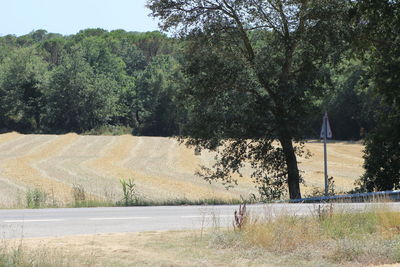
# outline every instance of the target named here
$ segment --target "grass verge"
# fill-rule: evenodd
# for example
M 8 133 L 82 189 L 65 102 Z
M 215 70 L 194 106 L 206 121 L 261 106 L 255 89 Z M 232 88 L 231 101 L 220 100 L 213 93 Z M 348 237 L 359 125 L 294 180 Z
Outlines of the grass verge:
M 127 206 L 172 206 L 193 205 L 234 205 L 242 203 L 242 201 L 238 199 L 232 199 L 228 200 L 215 198 L 196 199 L 178 198 L 174 198 L 176 199 L 156 200 L 139 199 L 135 202 Z M 126 206 L 123 202 L 117 202 L 116 206 Z
M 197 205 L 233 205 L 242 203 L 239 199 L 223 200 L 225 199 L 210 198 L 194 200 L 189 199 L 185 198 L 175 198 L 177 199 L 158 200 L 160 201 L 155 200 L 151 200 L 139 199 L 126 205 L 123 201 L 119 201 L 115 203 L 99 200 L 92 200 L 76 201 L 73 203 L 66 205 L 70 208 L 93 207 L 115 207 L 138 206 L 174 206 Z
M 362 212 L 352 212 L 344 210 L 333 210 L 333 205 L 323 209 L 317 209 L 314 216 L 301 216 L 285 215 L 274 218 L 268 216 L 261 219 L 252 217 L 247 215 L 246 221 L 239 231 L 221 231 L 215 235 L 215 243 L 221 247 L 235 247 L 239 249 L 252 249 L 257 248 L 273 254 L 304 260 L 311 260 L 325 264 L 333 264 L 353 266 L 358 265 L 363 266 L 379 264 L 387 264 L 400 263 L 400 212 L 389 211 L 385 206 Z
M 19 241 L 13 246 L 0 245 L 0 266 L 311 266 L 372 266 L 382 264 L 392 264 L 396 267 L 400 262 L 400 213 L 391 211 L 385 208 L 381 208 L 358 213 L 340 210 L 320 209 L 312 216 L 307 217 L 288 215 L 276 217 L 246 217 L 246 222 L 240 230 L 222 228 L 213 223 L 214 227 L 206 230 L 196 231 L 181 231 L 111 234 L 63 237 L 40 239 L 26 239 Z M 214 218 L 207 218 L 213 222 L 218 221 Z
M 0 244 L 0 266 L 5 267 L 34 267 L 38 266 L 42 267 L 65 266 L 95 266 L 95 260 L 93 255 L 85 255 L 74 253 L 56 248 L 50 248 L 42 244 L 35 247 L 35 248 L 24 245 L 21 240 L 13 244 L 3 241 Z

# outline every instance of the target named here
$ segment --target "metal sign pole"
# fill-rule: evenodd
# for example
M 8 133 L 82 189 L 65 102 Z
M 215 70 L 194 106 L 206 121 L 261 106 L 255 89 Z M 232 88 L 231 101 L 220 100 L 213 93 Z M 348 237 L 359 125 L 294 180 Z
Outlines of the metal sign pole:
M 328 126 L 328 119 L 327 114 L 325 114 L 324 119 L 323 128 L 324 126 L 324 166 L 325 184 L 325 196 L 328 196 L 328 176 L 327 159 L 327 144 Z

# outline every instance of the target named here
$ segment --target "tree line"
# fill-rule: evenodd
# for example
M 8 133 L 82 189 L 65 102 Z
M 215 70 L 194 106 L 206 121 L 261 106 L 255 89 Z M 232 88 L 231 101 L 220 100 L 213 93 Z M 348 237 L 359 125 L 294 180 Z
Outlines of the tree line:
M 260 1 L 211 0 L 206 2 L 196 1 L 151 0 L 148 4 L 153 16 L 158 17 L 164 30 L 176 31 L 176 38 L 158 32 L 138 33 L 121 30 L 85 29 L 74 35 L 64 36 L 40 30 L 18 37 L 11 35 L 0 37 L 0 130 L 5 131 L 15 130 L 25 133 L 43 133 L 90 132 L 103 127 L 127 127 L 133 135 L 168 136 L 180 136 L 187 145 L 218 151 L 217 163 L 211 168 L 203 168 L 199 175 L 210 181 L 220 180 L 228 186 L 236 183 L 232 173 L 238 173 L 245 162 L 250 162 L 255 169 L 252 176 L 261 194 L 269 198 L 280 198 L 286 191 L 292 199 L 300 196 L 301 175 L 297 166 L 297 157 L 305 152 L 301 143 L 310 138 L 318 138 L 323 112 L 328 112 L 335 140 L 365 140 L 365 174 L 358 182 L 358 191 L 400 189 L 400 137 L 399 78 L 400 68 L 399 37 L 400 29 L 398 17 L 400 10 L 398 1 L 307 1 Z M 281 143 L 279 147 L 272 145 L 276 139 Z
M 85 29 L 75 35 L 65 36 L 58 34 L 48 33 L 44 30 L 38 30 L 19 37 L 8 35 L 0 38 L 0 128 L 4 130 L 15 130 L 25 133 L 61 133 L 72 132 L 83 133 L 104 126 L 129 126 L 134 134 L 170 136 L 179 133 L 180 116 L 173 98 L 182 77 L 176 55 L 179 45 L 177 41 L 158 32 L 135 33 L 118 30 L 109 32 L 102 29 Z
M 11 35 L 0 37 L 0 80 L 1 110 L 0 127 L 2 131 L 15 130 L 24 133 L 61 133 L 72 132 L 83 133 L 104 126 L 126 126 L 131 128 L 134 135 L 172 136 L 184 133 L 184 125 L 188 124 L 187 116 L 188 108 L 181 90 L 189 85 L 187 69 L 183 70 L 191 62 L 188 57 L 202 57 L 202 54 L 190 55 L 182 55 L 188 53 L 189 42 L 181 39 L 169 37 L 159 32 L 138 33 L 119 30 L 109 32 L 102 29 L 85 29 L 75 35 L 65 36 L 40 30 L 18 37 Z M 313 126 L 304 134 L 310 138 L 317 138 L 322 115 L 325 110 L 329 112 L 337 140 L 358 140 L 368 131 L 373 128 L 375 121 L 371 119 L 372 108 L 367 90 L 360 83 L 364 67 L 358 60 L 343 60 L 340 65 L 329 68 L 331 81 L 323 86 L 326 94 L 314 100 L 311 107 L 315 115 L 304 119 Z M 208 79 L 217 80 L 228 71 L 226 63 L 207 62 L 206 66 L 211 74 Z

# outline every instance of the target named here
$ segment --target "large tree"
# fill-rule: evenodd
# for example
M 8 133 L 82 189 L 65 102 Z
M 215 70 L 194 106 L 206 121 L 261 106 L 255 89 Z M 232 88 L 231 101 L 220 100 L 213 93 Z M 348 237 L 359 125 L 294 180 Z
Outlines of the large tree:
M 177 93 L 184 82 L 178 63 L 171 56 L 159 56 L 155 58 L 139 76 L 136 83 L 137 100 L 137 104 L 135 112 L 136 118 L 138 125 L 138 133 L 142 135 L 159 136 L 172 136 L 179 133 L 179 123 L 184 111 L 178 109 L 175 99 Z
M 11 52 L 4 60 L 0 66 L 0 126 L 9 127 L 15 127 L 20 131 L 36 131 L 40 130 L 41 124 L 41 114 L 43 111 L 43 86 L 47 79 L 48 68 L 47 64 L 43 61 L 35 50 L 31 48 L 22 48 Z
M 43 121 L 46 127 L 45 129 L 52 132 L 65 132 L 74 131 L 79 133 L 84 132 L 108 123 L 116 113 L 117 90 L 120 86 L 114 76 L 101 73 L 102 69 L 96 69 L 90 66 L 85 58 L 86 54 L 84 49 L 79 46 L 75 46 L 70 54 L 64 54 L 61 59 L 61 63 L 52 71 L 49 83 L 44 95 L 47 104 Z
M 356 42 L 356 48 L 360 48 L 363 56 L 364 64 L 368 67 L 365 77 L 376 96 L 381 102 L 376 107 L 376 115 L 378 122 L 375 128 L 366 138 L 365 160 L 364 165 L 366 172 L 361 181 L 362 188 L 369 191 L 376 190 L 387 190 L 400 189 L 400 84 L 400 1 L 396 0 L 382 0 L 378 1 L 368 0 L 359 0 L 357 6 L 358 8 L 353 16 L 355 28 L 358 34 L 354 39 Z
M 192 99 L 191 108 L 193 129 L 187 131 L 190 136 L 188 144 L 194 144 L 202 148 L 219 149 L 219 159 L 214 169 L 205 169 L 204 175 L 208 180 L 220 179 L 227 183 L 235 182 L 231 174 L 239 171 L 246 162 L 250 162 L 256 169 L 253 175 L 262 193 L 275 197 L 280 197 L 271 188 L 279 190 L 286 182 L 291 199 L 301 198 L 300 185 L 301 180 L 296 155 L 302 152 L 301 146 L 294 146 L 293 141 L 302 141 L 306 118 L 312 105 L 312 100 L 318 93 L 321 84 L 324 80 L 324 66 L 330 60 L 337 58 L 343 43 L 341 17 L 346 10 L 348 1 L 334 0 L 324 1 L 296 0 L 148 0 L 148 6 L 152 11 L 152 15 L 160 19 L 162 29 L 167 30 L 175 29 L 181 36 L 188 37 L 190 57 L 187 73 L 193 82 L 191 88 L 187 90 L 187 100 Z M 273 144 L 274 139 L 279 141 L 279 147 Z

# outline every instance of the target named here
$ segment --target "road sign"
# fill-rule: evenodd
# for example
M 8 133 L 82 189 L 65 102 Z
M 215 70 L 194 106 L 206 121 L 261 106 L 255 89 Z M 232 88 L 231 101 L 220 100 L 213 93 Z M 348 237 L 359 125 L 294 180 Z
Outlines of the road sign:
M 326 137 L 327 138 L 332 138 L 332 133 L 327 113 L 325 111 L 325 114 L 323 118 L 322 128 L 321 129 L 320 138 L 322 139 Z M 326 135 L 325 133 L 326 131 Z
M 323 138 L 324 140 L 324 170 L 325 190 L 325 196 L 328 196 L 328 191 L 329 187 L 328 180 L 328 175 L 327 156 L 327 138 L 332 138 L 332 133 L 331 128 L 330 126 L 327 112 L 325 112 L 323 119 L 322 130 L 321 128 L 320 138 Z

